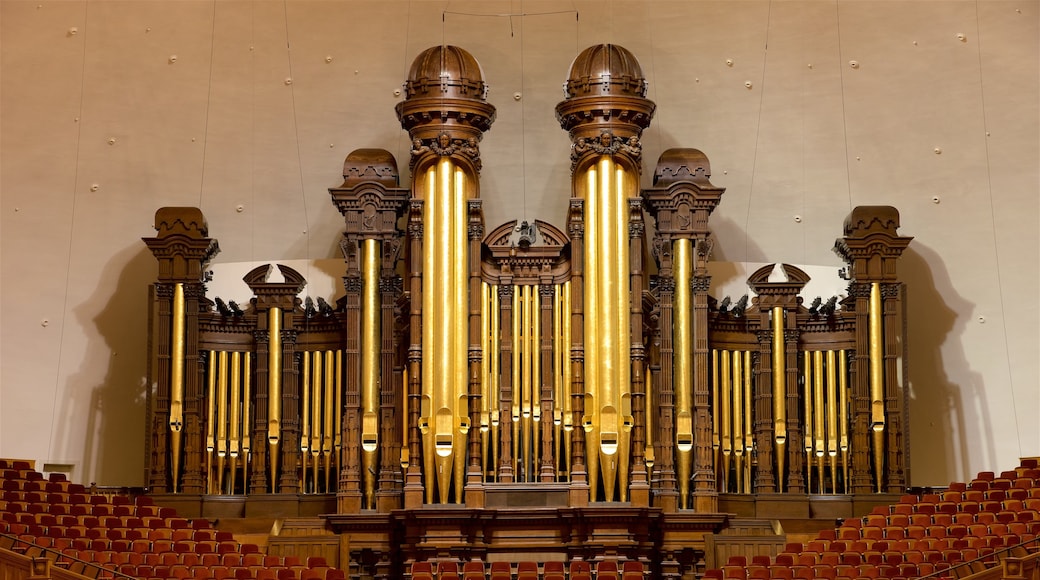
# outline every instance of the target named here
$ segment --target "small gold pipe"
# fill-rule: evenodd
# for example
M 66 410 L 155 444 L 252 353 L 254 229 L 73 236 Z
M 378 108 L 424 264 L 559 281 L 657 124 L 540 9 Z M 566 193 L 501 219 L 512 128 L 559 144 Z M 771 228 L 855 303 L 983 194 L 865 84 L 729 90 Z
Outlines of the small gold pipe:
M 523 366 L 522 379 L 522 415 L 521 430 L 523 466 L 523 481 L 531 481 L 530 474 L 531 457 L 530 456 L 532 401 L 534 349 L 531 348 L 532 342 L 533 319 L 531 289 L 531 285 L 524 285 L 522 298 L 523 318 L 522 360 Z
M 567 366 L 563 352 L 562 319 L 563 315 L 562 306 L 562 286 L 558 284 L 554 286 L 553 301 L 552 337 L 553 367 L 552 371 L 553 383 L 553 394 L 552 398 L 553 414 L 553 459 L 556 481 L 560 481 L 563 465 L 560 443 L 563 431 L 563 416 L 562 405 L 564 397 L 563 384 L 563 369 Z
M 281 309 L 277 307 L 271 307 L 268 312 L 269 344 L 269 354 L 268 369 L 269 391 L 268 437 L 270 464 L 270 491 L 273 493 L 277 491 L 278 458 L 280 446 L 281 408 L 281 376 L 282 372 Z
M 777 467 L 776 478 L 778 491 L 782 493 L 784 489 L 785 458 L 787 437 L 786 420 L 786 350 L 784 332 L 784 311 L 782 307 L 777 306 L 772 308 L 772 369 L 774 440 Z
M 241 352 L 235 351 L 231 353 L 230 402 L 229 448 L 228 450 L 230 457 L 237 458 L 239 454 L 240 436 L 240 423 L 241 419 L 240 415 L 241 393 Z
M 237 456 L 231 456 L 228 460 L 229 464 L 228 471 L 229 482 L 227 492 L 229 494 L 234 494 L 236 485 L 237 461 Z
M 645 385 L 645 409 L 647 410 L 644 414 L 646 426 L 645 432 L 646 434 L 645 452 L 644 459 L 648 473 L 648 477 L 652 480 L 652 469 L 655 461 L 655 457 L 653 439 L 653 417 L 656 413 L 657 408 L 654 404 L 653 391 L 653 376 L 650 371 L 649 364 L 646 364 L 644 369 Z
M 490 348 L 491 337 L 490 332 L 490 288 L 487 282 L 481 281 L 480 313 L 482 365 L 480 381 L 481 403 L 480 425 L 481 441 L 481 474 L 482 480 L 487 481 L 487 473 L 490 444 L 490 400 L 491 394 L 490 390 L 491 380 L 490 371 L 491 367 L 490 362 L 492 355 Z
M 174 493 L 178 492 L 180 473 L 181 453 L 183 437 L 182 432 L 183 427 L 185 355 L 186 345 L 186 308 L 184 286 L 182 282 L 174 285 L 174 293 L 172 302 L 171 363 L 170 409 L 169 424 L 171 432 L 171 446 L 172 488 Z
M 402 402 L 400 410 L 401 424 L 400 422 L 402 446 L 401 447 L 401 463 L 402 471 L 407 471 L 410 464 L 409 449 L 409 403 L 408 388 L 409 384 L 408 369 L 406 365 L 402 370 L 402 396 L 401 400 Z
M 874 281 L 871 285 L 868 316 L 869 324 L 869 354 L 870 376 L 871 416 L 871 426 L 873 433 L 875 468 L 875 475 L 877 491 L 881 492 L 884 457 L 884 439 L 883 432 L 885 428 L 884 391 L 884 347 L 882 333 L 882 303 L 879 283 Z
M 210 350 L 208 356 L 207 369 L 207 436 L 206 440 L 207 472 L 207 493 L 211 494 L 215 492 L 214 481 L 215 475 L 213 472 L 213 456 L 215 453 L 215 432 L 216 382 L 216 359 L 217 355 L 215 350 Z
M 343 351 L 338 349 L 335 352 L 334 382 L 333 386 L 334 390 L 334 421 L 331 427 L 333 434 L 333 459 L 337 468 L 340 468 L 342 443 L 343 405 Z
M 311 440 L 309 446 L 310 451 L 313 456 L 319 455 L 321 451 L 322 419 L 322 401 L 323 357 L 321 351 L 313 351 L 309 353 L 312 359 L 311 382 L 312 380 L 311 397 Z M 317 480 L 315 479 L 314 484 L 317 492 Z
M 825 453 L 825 401 L 823 359 L 823 351 L 813 351 L 814 381 L 813 405 L 814 409 L 814 452 L 817 457 L 819 489 L 820 493 L 824 493 L 824 465 L 823 461 Z
M 491 432 L 491 469 L 493 479 L 497 481 L 500 434 L 500 401 L 501 397 L 500 386 L 501 318 L 501 310 L 498 292 L 498 285 L 492 285 L 489 290 L 491 303 L 490 309 L 491 317 L 490 364 L 491 380 L 490 385 L 491 395 L 489 405 Z
M 228 443 L 228 434 L 227 430 L 228 422 L 228 396 L 229 392 L 228 373 L 229 368 L 228 361 L 228 353 L 225 351 L 220 351 L 218 355 L 218 378 L 217 391 L 218 395 L 217 412 L 217 453 L 218 457 L 223 457 L 227 455 Z
M 537 481 L 537 475 L 539 470 L 540 426 L 541 411 L 540 407 L 541 381 L 541 352 L 539 347 L 541 338 L 540 309 L 540 289 L 539 285 L 532 286 L 530 306 L 531 314 L 531 327 L 529 340 L 531 367 L 531 375 L 529 396 L 531 407 L 531 436 L 527 439 L 531 440 L 531 462 L 529 466 L 529 472 L 528 481 Z

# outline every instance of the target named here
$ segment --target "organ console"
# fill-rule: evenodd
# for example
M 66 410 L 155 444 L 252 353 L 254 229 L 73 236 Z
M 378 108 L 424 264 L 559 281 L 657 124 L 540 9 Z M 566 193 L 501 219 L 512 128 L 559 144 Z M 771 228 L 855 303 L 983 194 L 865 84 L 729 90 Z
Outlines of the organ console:
M 255 297 L 237 314 L 207 295 L 202 271 L 219 249 L 198 209 L 169 207 L 156 211 L 156 236 L 144 239 L 160 264 L 153 302 L 151 369 L 156 387 L 149 400 L 148 486 L 170 503 L 193 501 L 202 516 L 213 497 L 250 504 L 294 502 L 290 515 L 325 514 L 333 528 L 356 536 L 351 545 L 384 554 L 482 556 L 497 550 L 558 550 L 592 559 L 601 548 L 651 562 L 667 577 L 691 574 L 688 550 L 743 505 L 737 499 L 902 493 L 909 479 L 904 300 L 895 265 L 911 238 L 898 235 L 899 213 L 892 207 L 853 207 L 834 248 L 849 266 L 848 295 L 806 308 L 800 293 L 810 278 L 802 269 L 782 263 L 783 281 L 771 280 L 772 264 L 748 277 L 750 296 L 731 309 L 710 295 L 711 215 L 725 191 L 712 183 L 708 157 L 696 149 L 673 148 L 660 154 L 650 187 L 640 190 L 643 132 L 657 108 L 646 96 L 647 82 L 633 53 L 617 45 L 596 45 L 576 57 L 555 115 L 571 140 L 571 193 L 567 215 L 486 229 L 480 185 L 480 142 L 496 118 L 480 66 L 469 52 L 454 46 L 433 46 L 416 57 L 396 112 L 411 141 L 411 187 L 400 188 L 397 162 L 387 150 L 357 149 L 344 160 L 343 184 L 328 191 L 343 218 L 344 297 L 319 311 L 298 296 L 306 282 L 298 272 L 279 264 L 284 282 L 269 282 L 269 265 L 245 276 Z M 376 576 L 400 570 L 390 558 L 375 558 Z M 557 510 L 549 520 L 534 507 Z

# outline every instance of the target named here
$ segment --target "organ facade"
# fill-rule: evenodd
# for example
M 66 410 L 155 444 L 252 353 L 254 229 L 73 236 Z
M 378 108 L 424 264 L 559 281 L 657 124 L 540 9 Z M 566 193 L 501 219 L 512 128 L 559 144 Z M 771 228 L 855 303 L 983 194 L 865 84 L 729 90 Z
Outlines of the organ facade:
M 407 562 L 533 553 L 594 561 L 607 555 L 644 562 L 655 577 L 693 577 L 703 559 L 704 534 L 720 530 L 732 514 L 758 516 L 825 497 L 841 499 L 848 516 L 905 491 L 909 477 L 904 288 L 895 266 L 911 238 L 898 235 L 899 213 L 892 207 L 853 207 L 834 246 L 847 265 L 848 294 L 802 301 L 808 274 L 790 263 L 763 267 L 748 278 L 749 297 L 711 296 L 712 212 L 723 199 L 705 154 L 693 148 L 668 149 L 656 160 L 651 187 L 641 190 L 642 136 L 656 110 L 635 55 L 616 44 L 586 48 L 574 61 L 555 115 L 571 141 L 571 194 L 566 215 L 485 227 L 480 184 L 480 140 L 496 119 L 480 66 L 472 55 L 457 46 L 434 46 L 415 58 L 396 113 L 410 140 L 410 188 L 402 188 L 397 159 L 381 149 L 357 149 L 344 160 L 343 184 L 328 191 L 343 219 L 344 296 L 333 304 L 301 295 L 307 280 L 287 265 L 258 267 L 244 277 L 254 296 L 243 305 L 207 295 L 205 266 L 219 250 L 198 208 L 161 208 L 156 214 L 156 236 L 144 240 L 160 264 L 152 298 L 152 343 L 147 485 L 155 497 L 201 516 L 280 513 L 324 517 L 329 528 L 349 537 L 351 565 L 360 577 L 397 577 Z

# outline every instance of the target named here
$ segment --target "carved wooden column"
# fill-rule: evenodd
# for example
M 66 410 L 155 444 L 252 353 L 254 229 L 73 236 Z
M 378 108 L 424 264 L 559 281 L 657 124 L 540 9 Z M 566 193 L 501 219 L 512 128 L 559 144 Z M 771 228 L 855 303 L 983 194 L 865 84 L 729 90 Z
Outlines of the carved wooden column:
M 647 350 L 644 333 L 644 314 L 643 297 L 645 276 L 643 264 L 645 249 L 644 199 L 635 197 L 629 199 L 629 223 L 628 234 L 630 250 L 630 261 L 629 282 L 631 291 L 629 304 L 631 337 L 631 403 L 633 422 L 631 435 L 632 459 L 630 478 L 629 500 L 633 506 L 646 507 L 650 505 L 649 482 L 645 453 L 646 443 L 646 386 L 645 367 Z
M 209 238 L 205 219 L 200 209 L 187 207 L 164 207 L 156 211 L 154 223 L 158 236 L 143 239 L 158 261 L 158 276 L 153 307 L 156 331 L 154 351 L 151 355 L 152 376 L 157 387 L 149 402 L 151 410 L 149 447 L 146 460 L 149 467 L 148 484 L 153 493 L 181 492 L 204 494 L 203 461 L 204 444 L 202 430 L 203 370 L 199 364 L 198 317 L 200 301 L 205 295 L 203 270 L 206 264 L 220 250 L 216 240 Z M 176 329 L 183 329 L 183 335 L 173 336 Z
M 654 243 L 659 262 L 662 317 L 662 378 L 661 397 L 667 397 L 666 382 L 672 393 L 674 434 L 666 441 L 674 446 L 676 473 L 678 477 L 679 507 L 708 512 L 718 511 L 710 405 L 708 325 L 707 299 L 710 282 L 707 265 L 711 250 L 709 216 L 721 199 L 724 189 L 710 183 L 710 165 L 706 156 L 696 149 L 671 149 L 662 153 L 655 170 L 653 187 L 642 191 L 652 215 L 656 216 L 659 236 Z M 671 283 L 663 285 L 665 275 Z
M 401 235 L 397 223 L 404 214 L 409 194 L 408 189 L 400 187 L 396 161 L 390 152 L 380 149 L 357 149 L 344 160 L 343 185 L 328 189 L 333 202 L 344 217 L 345 228 L 341 245 L 345 261 L 346 351 L 342 436 L 344 442 L 339 494 L 339 513 L 355 513 L 366 507 L 386 512 L 401 506 L 395 487 L 395 472 L 400 469 L 400 432 L 402 425 L 395 413 L 404 390 L 393 379 L 398 347 L 395 343 L 394 308 L 402 291 L 400 278 L 396 272 L 401 246 Z
M 513 429 L 512 406 L 514 393 L 513 376 L 513 317 L 520 315 L 513 312 L 513 304 L 514 288 L 511 276 L 503 276 L 500 280 L 498 288 L 501 321 L 500 372 L 500 389 L 499 406 L 500 428 L 498 481 L 505 483 L 513 483 L 515 476 L 513 465 Z
M 539 340 L 540 373 L 537 378 L 538 392 L 540 448 L 534 451 L 540 459 L 538 470 L 538 480 L 544 482 L 554 482 L 556 477 L 553 447 L 553 335 L 556 330 L 553 326 L 553 307 L 555 288 L 551 277 L 544 275 L 540 281 L 538 294 L 539 306 L 538 310 L 540 335 Z
M 407 356 L 408 360 L 408 399 L 407 403 L 408 457 L 401 460 L 407 463 L 404 488 L 405 497 L 404 504 L 405 510 L 422 507 L 425 492 L 421 466 L 421 432 L 419 424 L 421 410 L 422 316 L 422 246 L 424 238 L 423 216 L 423 200 L 412 198 L 409 202 L 408 231 L 409 259 L 408 263 L 409 295 L 409 332 Z
M 568 221 L 567 228 L 572 250 L 571 305 L 571 351 L 572 379 L 571 392 L 574 423 L 571 440 L 571 463 L 569 503 L 572 507 L 588 506 L 589 496 L 589 488 L 585 463 L 585 438 L 583 426 L 585 384 L 584 375 L 585 353 L 584 334 L 584 236 L 585 232 L 584 219 L 584 203 L 582 199 L 572 198 L 569 205 Z
M 904 491 L 909 477 L 909 447 L 907 409 L 906 330 L 904 320 L 904 285 L 897 279 L 897 260 L 913 238 L 898 235 L 899 211 L 889 206 L 860 206 L 853 209 L 844 224 L 844 236 L 835 241 L 835 251 L 847 262 L 850 284 L 845 309 L 854 311 L 856 322 L 856 341 L 850 376 L 852 380 L 853 428 L 853 462 L 852 493 L 882 492 L 897 493 Z
M 468 372 L 469 428 L 468 432 L 467 467 L 465 489 L 465 501 L 468 508 L 483 508 L 485 504 L 485 494 L 483 482 L 483 464 L 481 430 L 481 399 L 484 395 L 481 390 L 484 361 L 483 357 L 481 327 L 482 298 L 481 287 L 481 247 L 484 236 L 484 223 L 481 199 L 472 199 L 467 201 L 468 285 Z

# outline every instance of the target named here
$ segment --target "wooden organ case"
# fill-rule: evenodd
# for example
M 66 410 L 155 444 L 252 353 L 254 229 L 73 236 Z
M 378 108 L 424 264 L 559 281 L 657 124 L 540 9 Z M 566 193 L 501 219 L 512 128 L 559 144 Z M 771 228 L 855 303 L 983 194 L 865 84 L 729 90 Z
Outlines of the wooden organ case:
M 397 161 L 384 149 L 358 149 L 345 158 L 343 184 L 328 191 L 343 217 L 344 297 L 334 304 L 299 297 L 306 281 L 297 271 L 279 264 L 282 282 L 271 282 L 267 265 L 245 275 L 254 297 L 244 306 L 206 296 L 205 264 L 219 251 L 198 208 L 162 208 L 156 213 L 156 236 L 144 240 L 160 264 L 152 301 L 152 372 L 155 388 L 149 399 L 147 485 L 156 498 L 195 516 L 319 516 L 346 541 L 343 566 L 359 577 L 401 577 L 410 562 L 440 559 L 626 559 L 643 561 L 654 578 L 693 578 L 703 564 L 704 535 L 724 528 L 731 516 L 789 517 L 793 514 L 855 515 L 905 490 L 909 473 L 904 287 L 896 275 L 897 260 L 912 238 L 898 236 L 899 214 L 893 207 L 854 207 L 834 248 L 847 263 L 848 295 L 804 304 L 800 292 L 810 278 L 796 266 L 780 265 L 783 281 L 772 281 L 773 265 L 749 276 L 753 297 L 718 300 L 709 294 L 713 239 L 708 221 L 725 190 L 711 183 L 708 157 L 694 148 L 662 152 L 649 189 L 640 190 L 641 138 L 655 111 L 636 57 L 618 45 L 597 45 L 576 57 L 555 115 L 571 139 L 572 195 L 562 229 L 546 221 L 508 222 L 486 233 L 480 193 L 480 141 L 495 119 L 478 61 L 457 46 L 435 46 L 416 57 L 396 112 L 411 141 L 411 189 L 400 188 Z

